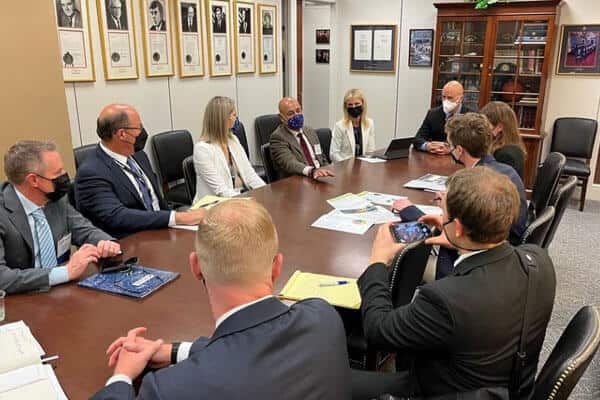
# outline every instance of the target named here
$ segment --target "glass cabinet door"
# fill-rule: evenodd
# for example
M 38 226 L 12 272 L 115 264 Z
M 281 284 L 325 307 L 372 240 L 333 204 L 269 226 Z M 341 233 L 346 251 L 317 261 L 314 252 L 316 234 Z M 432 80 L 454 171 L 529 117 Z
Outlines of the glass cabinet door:
M 520 128 L 524 130 L 535 130 L 540 93 L 548 27 L 548 21 L 524 21 L 499 21 L 496 28 L 495 48 L 493 57 L 491 89 L 490 101 L 504 101 L 512 106 L 517 116 Z
M 438 59 L 438 69 L 437 84 L 435 90 L 435 104 L 441 104 L 441 93 L 444 85 L 448 82 L 454 80 L 461 82 L 465 90 L 464 104 L 478 110 L 479 104 L 486 35 L 486 20 L 471 20 L 469 21 L 450 21 L 442 23 L 440 42 L 440 53 Z

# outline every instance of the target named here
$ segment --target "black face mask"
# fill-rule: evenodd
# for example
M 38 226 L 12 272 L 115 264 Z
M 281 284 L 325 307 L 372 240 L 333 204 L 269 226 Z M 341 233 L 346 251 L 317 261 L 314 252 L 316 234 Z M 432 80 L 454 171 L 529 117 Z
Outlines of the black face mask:
M 148 137 L 148 135 L 144 127 L 141 128 L 141 133 L 136 137 L 134 145 L 134 151 L 137 152 L 144 150 Z
M 54 202 L 59 200 L 68 193 L 72 183 L 67 172 L 53 179 L 50 179 L 40 175 L 36 175 L 44 179 L 48 180 L 52 182 L 54 187 L 54 191 L 46 193 L 45 194 L 49 201 Z
M 363 111 L 363 107 L 362 106 L 359 106 L 355 107 L 348 107 L 347 109 L 348 113 L 352 118 L 356 118 L 362 115 Z

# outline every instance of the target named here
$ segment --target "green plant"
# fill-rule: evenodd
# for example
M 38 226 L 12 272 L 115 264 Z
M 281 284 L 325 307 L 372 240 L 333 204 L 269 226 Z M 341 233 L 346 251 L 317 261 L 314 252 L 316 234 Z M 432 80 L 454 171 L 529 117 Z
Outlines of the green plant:
M 498 0 L 477 0 L 477 4 L 475 5 L 475 9 L 487 9 L 489 5 L 494 4 L 498 2 Z

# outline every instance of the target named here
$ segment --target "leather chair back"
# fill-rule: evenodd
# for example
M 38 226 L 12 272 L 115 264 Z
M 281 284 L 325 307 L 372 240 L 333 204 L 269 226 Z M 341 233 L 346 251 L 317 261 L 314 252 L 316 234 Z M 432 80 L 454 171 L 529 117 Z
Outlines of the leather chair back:
M 175 204 L 190 204 L 191 199 L 187 198 L 186 191 L 183 184 L 178 184 L 174 186 L 169 186 L 170 183 L 180 180 L 184 178 L 182 167 L 182 163 L 185 158 L 193 154 L 193 140 L 189 131 L 185 130 L 176 130 L 172 131 L 168 131 L 157 134 L 152 137 L 152 148 L 154 155 L 155 162 L 165 198 L 169 202 Z
M 539 373 L 536 380 L 534 393 L 531 400 L 566 400 L 593 358 L 600 344 L 600 308 L 596 306 L 585 306 L 578 311 L 568 324 Z
M 523 244 L 535 244 L 539 246 L 543 246 L 548 232 L 549 232 L 550 226 L 555 215 L 555 209 L 553 206 L 549 206 L 544 209 L 544 211 L 538 215 L 536 219 L 531 222 L 524 233 L 521 240 Z
M 82 165 L 85 160 L 95 149 L 97 145 L 95 142 L 94 144 L 90 144 L 81 146 L 73 149 L 75 165 L 76 170 L 77 169 Z
M 587 118 L 579 118 L 565 117 L 556 119 L 554 123 L 551 151 L 561 153 L 568 157 L 590 159 L 592 155 L 598 124 L 596 120 Z
M 566 158 L 562 153 L 552 152 L 548 156 L 542 165 L 538 169 L 532 192 L 531 199 L 528 212 L 530 221 L 536 218 L 549 204 L 558 185 L 559 180 L 566 162 Z
M 196 176 L 193 159 L 193 155 L 192 155 L 185 158 L 182 163 L 182 167 L 185 183 L 186 193 L 192 203 L 195 196 L 196 190 Z
M 245 152 L 247 157 L 249 157 L 249 150 L 246 133 L 244 125 L 240 121 L 238 129 L 234 129 L 233 132 L 235 134 L 243 148 Z
M 423 242 L 407 246 L 395 256 L 390 269 L 390 290 L 392 294 L 392 299 L 394 307 L 398 307 L 410 303 L 418 286 L 422 281 L 426 266 L 431 250 L 431 245 L 427 245 Z
M 555 215 L 551 223 L 550 227 L 543 245 L 544 248 L 548 248 L 554 237 L 556 231 L 559 225 L 569 201 L 575 191 L 578 179 L 574 176 L 570 176 L 565 183 L 558 188 L 551 202 L 551 203 L 555 208 Z
M 270 136 L 275 129 L 281 124 L 280 119 L 278 114 L 261 115 L 255 119 L 255 129 L 259 145 L 261 146 L 265 144 L 270 142 Z
M 322 151 L 328 161 L 331 162 L 330 155 L 330 148 L 332 136 L 332 131 L 328 128 L 320 128 L 315 130 L 318 136 Z
M 274 166 L 270 150 L 270 142 L 265 144 L 261 145 L 261 155 L 264 168 L 265 166 L 265 170 L 267 181 L 267 183 L 272 183 L 280 179 L 279 175 Z

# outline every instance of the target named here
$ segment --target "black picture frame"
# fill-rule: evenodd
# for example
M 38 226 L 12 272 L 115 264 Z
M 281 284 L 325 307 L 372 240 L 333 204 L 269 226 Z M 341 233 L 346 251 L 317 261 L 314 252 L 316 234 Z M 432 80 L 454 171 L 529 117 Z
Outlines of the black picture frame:
M 434 35 L 434 29 L 409 29 L 409 48 L 408 67 L 432 67 L 433 61 Z
M 317 49 L 315 50 L 316 62 L 318 64 L 330 64 L 330 50 L 328 49 Z
M 559 52 L 559 56 L 556 73 L 559 75 L 600 75 L 600 24 L 592 24 L 588 25 L 561 25 L 561 36 Z
M 397 65 L 398 43 L 398 26 L 394 24 L 372 24 L 368 25 L 351 25 L 350 34 L 350 72 L 381 73 L 396 73 Z M 390 44 L 385 48 L 389 48 L 389 55 L 377 54 L 378 44 L 375 37 L 383 38 L 389 34 Z M 360 38 L 357 43 L 355 39 L 358 35 Z M 379 50 L 382 50 L 380 45 Z
M 330 29 L 316 29 L 315 33 L 316 37 L 315 35 L 316 44 L 330 44 Z

